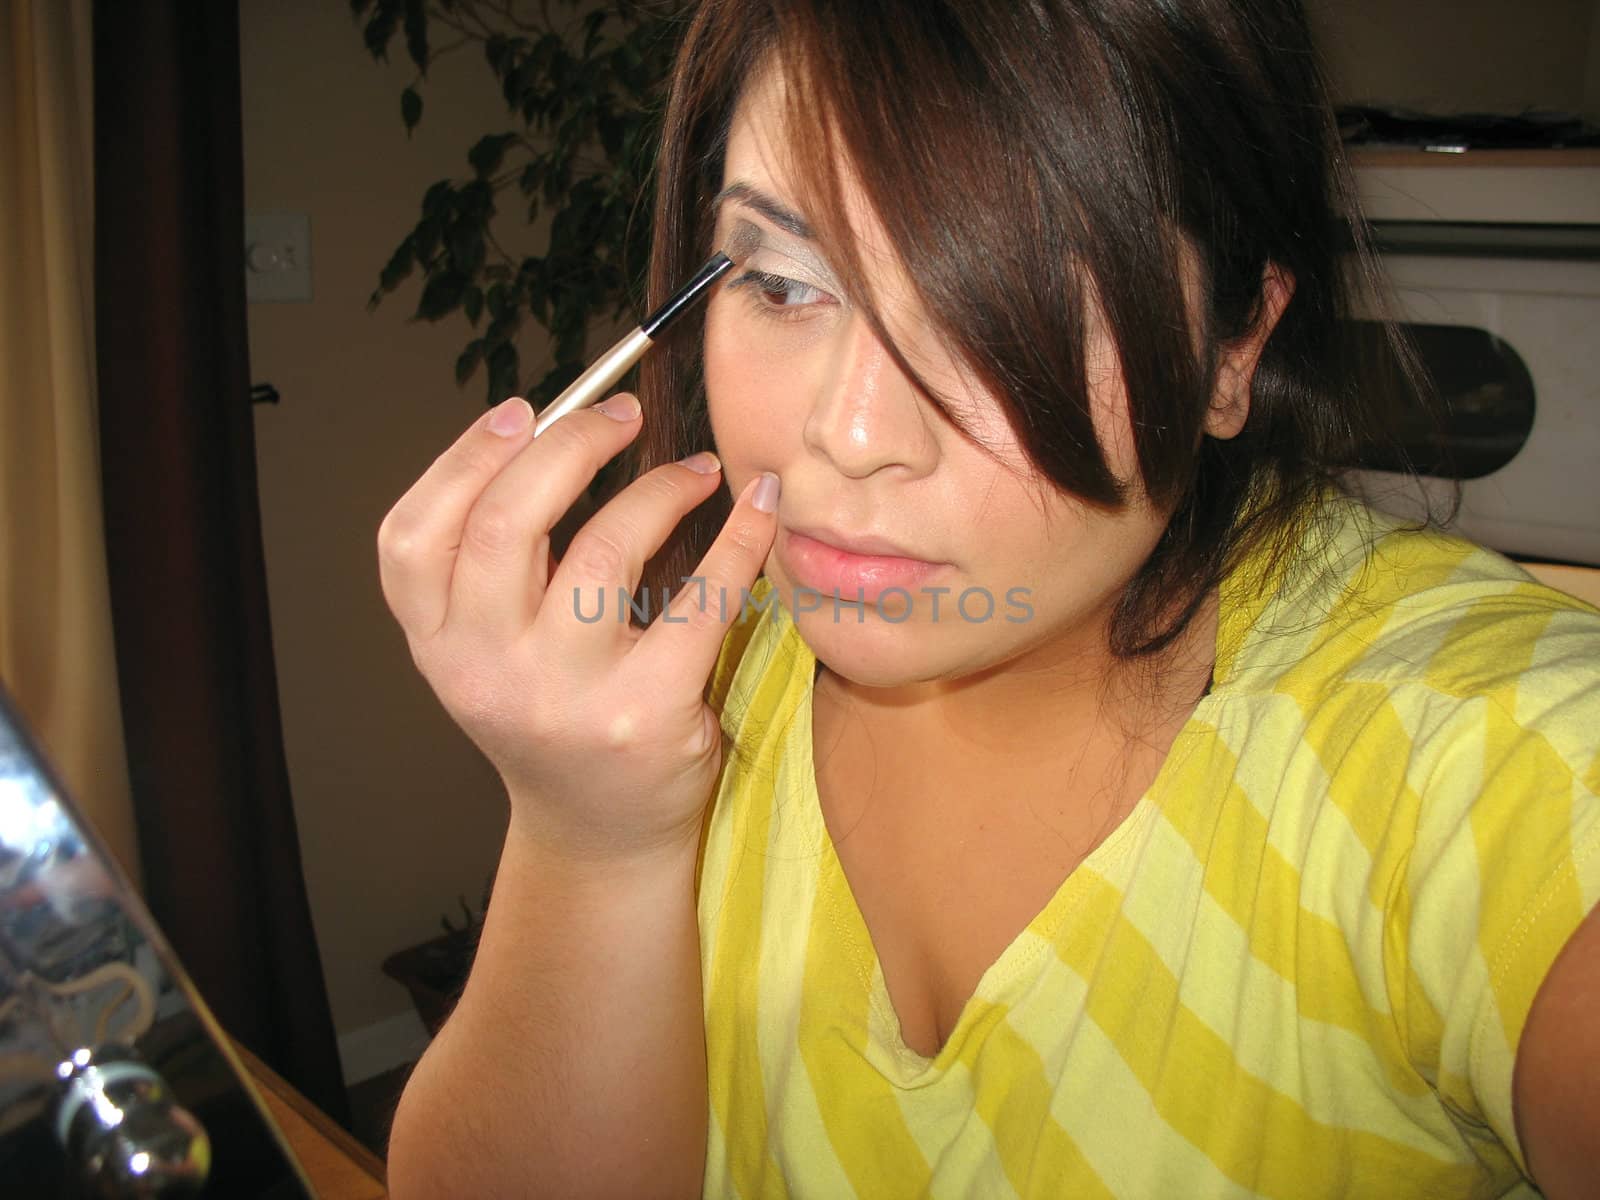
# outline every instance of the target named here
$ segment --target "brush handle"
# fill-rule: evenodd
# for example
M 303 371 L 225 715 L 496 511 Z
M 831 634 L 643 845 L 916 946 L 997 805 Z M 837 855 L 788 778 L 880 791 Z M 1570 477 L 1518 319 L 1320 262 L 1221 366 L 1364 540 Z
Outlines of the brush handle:
M 537 416 L 533 437 L 537 437 L 562 416 L 597 403 L 643 355 L 654 342 L 641 328 L 636 328 L 597 359 L 547 407 Z
M 627 372 L 652 345 L 655 338 L 709 289 L 711 285 L 735 265 L 727 254 L 720 252 L 711 257 L 694 276 L 644 320 L 642 324 L 607 351 L 592 364 L 538 416 L 534 430 L 535 438 L 563 415 L 595 404 Z

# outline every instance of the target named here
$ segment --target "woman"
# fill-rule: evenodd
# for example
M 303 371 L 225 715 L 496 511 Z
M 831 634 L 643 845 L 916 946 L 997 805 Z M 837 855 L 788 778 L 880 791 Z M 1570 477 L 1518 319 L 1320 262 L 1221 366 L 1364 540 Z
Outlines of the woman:
M 1234 1196 L 1584 1194 L 1600 1140 L 1600 1031 L 1581 999 L 1600 977 L 1600 811 L 1595 775 L 1600 620 L 1485 551 L 1381 518 L 1329 488 L 1376 404 L 1347 375 L 1339 343 L 1342 172 L 1300 6 L 1291 0 L 1056 0 L 1031 4 L 708 0 L 685 37 L 663 141 L 653 281 L 659 293 L 747 225 L 756 247 L 709 303 L 701 330 L 648 359 L 641 392 L 564 419 L 533 443 L 528 405 L 510 400 L 470 429 L 394 508 L 379 537 L 385 591 L 429 683 L 503 775 L 512 811 L 493 903 L 465 996 L 407 1086 L 390 1151 L 395 1195 Z M 603 462 L 633 444 L 639 475 L 551 563 L 547 534 Z M 649 628 L 593 617 L 595 604 L 640 584 L 684 586 Z

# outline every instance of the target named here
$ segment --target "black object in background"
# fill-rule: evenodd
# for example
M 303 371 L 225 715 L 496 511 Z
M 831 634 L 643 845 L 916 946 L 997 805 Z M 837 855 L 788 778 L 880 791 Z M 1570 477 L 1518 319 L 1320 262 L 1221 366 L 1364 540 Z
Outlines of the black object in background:
M 1552 149 L 1600 146 L 1600 128 L 1587 123 L 1574 114 L 1552 112 L 1433 114 L 1408 109 L 1350 105 L 1338 107 L 1337 114 L 1342 138 L 1347 146 L 1375 146 L 1446 147 L 1454 149 Z

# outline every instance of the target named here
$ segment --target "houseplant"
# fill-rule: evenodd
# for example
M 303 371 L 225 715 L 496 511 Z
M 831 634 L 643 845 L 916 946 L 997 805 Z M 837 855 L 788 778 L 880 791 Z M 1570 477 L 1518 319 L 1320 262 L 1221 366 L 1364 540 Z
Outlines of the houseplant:
M 442 934 L 389 955 L 382 963 L 383 972 L 406 988 L 418 1015 L 430 1036 L 437 1034 L 461 993 L 471 966 L 489 896 L 486 886 L 481 908 L 475 913 L 463 896 L 458 898 L 463 917 L 459 926 L 446 915 L 441 917 Z
M 429 66 L 447 54 L 480 53 L 507 104 L 507 127 L 485 131 L 466 152 L 467 175 L 434 183 L 421 198 L 419 218 L 382 268 L 371 306 L 421 275 L 415 318 L 436 321 L 460 314 L 471 332 L 455 363 L 458 383 L 464 384 L 482 367 L 489 404 L 517 392 L 542 406 L 583 370 L 589 331 L 640 307 L 652 210 L 651 177 L 668 72 L 689 2 L 675 0 L 350 0 L 368 52 L 383 61 L 399 36 L 416 74 L 399 95 L 399 116 L 409 131 L 424 119 Z M 530 225 L 549 218 L 545 252 L 520 256 L 504 250 L 490 230 L 497 213 L 513 204 Z M 524 336 L 529 321 L 546 335 Z

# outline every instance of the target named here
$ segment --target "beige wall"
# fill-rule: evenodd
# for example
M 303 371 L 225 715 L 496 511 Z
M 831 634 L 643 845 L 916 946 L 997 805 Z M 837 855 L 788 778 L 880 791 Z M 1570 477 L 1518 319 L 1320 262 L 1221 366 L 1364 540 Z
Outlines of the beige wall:
M 1532 107 L 1582 113 L 1600 121 L 1595 75 L 1600 65 L 1593 50 L 1600 35 L 1600 4 L 1593 0 L 1344 0 L 1310 0 L 1308 4 L 1328 61 L 1340 101 L 1378 101 L 1434 111 L 1515 111 Z
M 453 378 L 454 355 L 467 338 L 465 322 L 410 324 L 418 290 L 411 285 L 369 315 L 364 304 L 384 260 L 414 220 L 422 192 L 435 178 L 464 173 L 466 146 L 504 120 L 503 107 L 480 57 L 449 59 L 437 66 L 422 124 L 408 142 L 398 115 L 398 93 L 410 77 L 398 36 L 387 68 L 371 61 L 345 4 L 326 0 L 243 0 L 241 5 L 246 207 L 310 213 L 314 301 L 252 305 L 249 310 L 252 377 L 279 387 L 281 406 L 258 406 L 256 428 L 271 607 L 288 756 L 309 890 L 337 1027 L 344 1034 L 405 1010 L 408 998 L 378 970 L 385 954 L 438 932 L 438 918 L 464 893 L 476 904 L 499 847 L 504 803 L 493 774 L 439 709 L 412 667 L 404 642 L 384 607 L 376 575 L 373 537 L 386 508 L 482 408 L 482 377 L 458 390 Z

